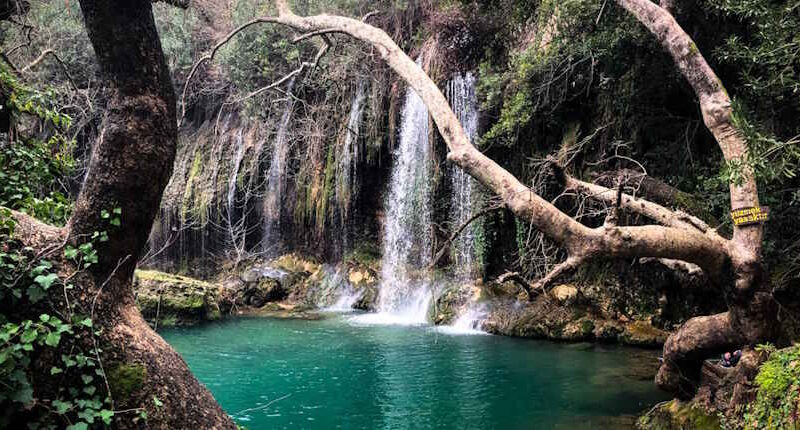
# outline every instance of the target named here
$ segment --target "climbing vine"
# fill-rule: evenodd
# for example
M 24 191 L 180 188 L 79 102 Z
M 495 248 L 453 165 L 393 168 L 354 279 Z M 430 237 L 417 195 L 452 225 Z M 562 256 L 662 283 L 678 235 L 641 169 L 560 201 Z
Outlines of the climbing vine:
M 38 91 L 23 85 L 5 65 L 0 65 L 3 111 L 8 117 L 6 139 L 0 141 L 0 275 L 0 408 L 5 412 L 0 415 L 0 428 L 12 428 L 24 421 L 29 429 L 58 429 L 79 430 L 110 425 L 115 413 L 108 382 L 100 360 L 103 348 L 95 341 L 103 331 L 94 325 L 91 317 L 92 309 L 79 308 L 69 300 L 70 291 L 75 290 L 74 279 L 98 262 L 97 245 L 108 240 L 107 231 L 97 231 L 75 246 L 66 244 L 38 254 L 15 238 L 17 223 L 11 210 L 27 214 L 53 225 L 65 225 L 73 207 L 64 184 L 73 167 L 72 144 L 64 135 L 71 123 L 70 117 L 60 114 L 51 91 Z M 108 229 L 120 227 L 121 209 L 111 208 L 100 213 Z M 24 133 L 20 124 L 34 122 L 40 132 L 33 134 L 29 125 Z M 146 419 L 145 412 L 136 410 L 136 420 Z M 20 317 L 22 309 L 38 318 Z M 37 380 L 34 388 L 34 378 L 49 377 L 46 382 Z

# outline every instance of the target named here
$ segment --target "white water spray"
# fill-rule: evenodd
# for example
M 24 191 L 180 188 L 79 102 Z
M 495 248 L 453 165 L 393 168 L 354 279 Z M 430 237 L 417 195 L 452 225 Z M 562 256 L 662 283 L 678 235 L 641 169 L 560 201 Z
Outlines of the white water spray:
M 431 291 L 426 269 L 431 260 L 431 199 L 432 195 L 431 154 L 428 137 L 429 131 L 429 115 L 425 104 L 412 88 L 408 88 L 402 115 L 399 144 L 395 150 L 392 174 L 385 206 L 386 218 L 383 231 L 383 252 L 380 290 L 378 300 L 378 314 L 364 315 L 361 322 L 381 324 L 425 324 L 431 299 Z
M 478 103 L 475 89 L 476 85 L 476 77 L 469 72 L 463 75 L 456 75 L 450 82 L 448 88 L 448 97 L 452 108 L 459 120 L 469 140 L 473 141 L 477 135 L 478 125 Z M 450 172 L 452 189 L 450 221 L 452 226 L 456 228 L 466 222 L 473 214 L 474 191 L 476 187 L 474 179 L 460 168 L 453 167 Z M 453 241 L 452 250 L 452 256 L 454 263 L 454 275 L 460 280 L 473 279 L 477 272 L 476 267 L 475 231 L 474 224 L 468 227 Z

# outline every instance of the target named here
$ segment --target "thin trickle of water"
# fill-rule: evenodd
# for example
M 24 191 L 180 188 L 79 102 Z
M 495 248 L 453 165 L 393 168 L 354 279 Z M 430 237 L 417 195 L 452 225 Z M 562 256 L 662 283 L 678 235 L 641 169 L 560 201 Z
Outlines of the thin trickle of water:
M 383 232 L 382 278 L 378 303 L 379 314 L 389 315 L 392 323 L 425 323 L 431 296 L 429 284 L 425 270 L 431 259 L 431 199 L 432 195 L 431 154 L 428 140 L 429 128 L 428 111 L 422 100 L 412 88 L 408 88 L 402 115 L 399 143 L 394 154 L 393 169 L 385 206 L 386 217 Z M 417 64 L 422 64 L 418 58 Z
M 360 125 L 362 121 L 364 103 L 366 96 L 366 80 L 360 80 L 357 85 L 356 92 L 351 104 L 346 133 L 342 151 L 338 158 L 336 188 L 336 193 L 337 201 L 343 204 L 346 218 L 354 192 L 356 183 L 356 170 L 359 153 L 359 146 L 358 142 Z
M 289 145 L 288 133 L 294 105 L 294 99 L 291 94 L 295 82 L 293 77 L 289 82 L 287 88 L 287 103 L 281 117 L 272 150 L 271 162 L 266 178 L 266 188 L 263 209 L 264 231 L 262 242 L 264 251 L 269 252 L 275 251 L 275 247 L 280 244 L 280 219 L 283 196 L 285 189 L 285 180 L 289 151 Z
M 236 152 L 232 162 L 231 172 L 228 181 L 227 202 L 229 223 L 232 225 L 235 201 L 237 180 L 241 164 L 244 154 L 244 149 L 243 128 L 240 127 L 236 136 Z
M 478 103 L 476 93 L 476 77 L 469 72 L 463 75 L 457 75 L 449 82 L 448 91 L 448 96 L 452 109 L 457 116 L 468 138 L 473 141 L 477 135 L 478 125 Z M 454 167 L 451 170 L 451 182 L 452 188 L 450 220 L 454 229 L 466 222 L 473 215 L 474 192 L 476 188 L 475 180 L 461 169 Z M 454 274 L 461 280 L 472 279 L 476 274 L 475 224 L 467 228 L 454 240 L 452 248 L 452 257 L 454 261 Z

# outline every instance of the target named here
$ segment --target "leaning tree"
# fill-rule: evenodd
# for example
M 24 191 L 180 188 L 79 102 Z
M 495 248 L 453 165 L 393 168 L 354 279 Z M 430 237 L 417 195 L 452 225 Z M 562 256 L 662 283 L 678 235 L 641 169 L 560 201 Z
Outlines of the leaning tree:
M 2 210 L 13 218 L 10 237 L 5 237 L 0 252 L 18 248 L 35 262 L 46 259 L 54 273 L 37 280 L 48 292 L 43 300 L 30 294 L 31 301 L 20 306 L 2 306 L 2 315 L 12 321 L 40 321 L 52 324 L 54 314 L 68 321 L 76 314 L 87 315 L 79 327 L 92 327 L 85 335 L 77 336 L 78 326 L 60 325 L 59 335 L 46 339 L 46 345 L 59 348 L 55 352 L 45 349 L 28 364 L 34 373 L 30 378 L 35 401 L 19 397 L 27 407 L 3 415 L 19 422 L 35 419 L 37 411 L 61 416 L 63 426 L 80 418 L 91 423 L 95 415 L 69 416 L 78 408 L 98 414 L 96 420 L 110 418 L 97 412 L 104 406 L 115 418 L 115 428 L 237 428 L 227 414 L 220 408 L 208 390 L 194 378 L 183 359 L 143 320 L 136 306 L 132 288 L 133 272 L 146 244 L 165 187 L 171 175 L 177 144 L 176 96 L 153 17 L 151 0 L 80 0 L 80 5 L 88 34 L 101 71 L 107 104 L 99 138 L 93 148 L 87 173 L 70 220 L 64 228 L 50 226 L 22 213 Z M 64 398 L 63 384 L 71 387 L 72 400 L 83 394 L 101 393 L 95 406 Z M 88 364 L 98 371 L 72 380 L 66 378 L 75 367 Z M 88 351 L 72 361 L 76 349 Z M 77 334 L 71 340 L 65 339 L 70 332 Z M 0 219 L 2 226 L 8 226 L 8 220 Z
M 382 30 L 366 23 L 370 15 L 361 20 L 332 15 L 300 16 L 294 14 L 285 0 L 276 0 L 278 15 L 259 17 L 243 24 L 229 33 L 195 64 L 186 85 L 201 65 L 212 60 L 217 51 L 241 31 L 261 23 L 283 25 L 300 32 L 294 42 L 315 37 L 324 39 L 314 63 L 303 63 L 303 67 L 312 67 L 327 50 L 329 34 L 345 34 L 371 45 L 397 74 L 422 98 L 449 150 L 447 159 L 470 175 L 501 199 L 506 208 L 547 236 L 566 251 L 567 257 L 549 273 L 531 285 L 530 289 L 545 289 L 556 280 L 591 260 L 649 257 L 670 261 L 672 266 L 700 268 L 712 284 L 723 291 L 728 305 L 728 312 L 690 319 L 668 339 L 664 347 L 663 362 L 656 379 L 658 385 L 679 395 L 692 395 L 702 361 L 713 353 L 736 346 L 751 345 L 773 338 L 777 327 L 772 298 L 764 271 L 761 254 L 763 227 L 759 223 L 735 226 L 731 238 L 724 237 L 696 216 L 604 186 L 579 180 L 554 161 L 551 167 L 563 187 L 614 207 L 601 227 L 590 228 L 560 210 L 472 145 L 444 96 L 433 80 Z M 730 205 L 732 209 L 759 207 L 758 190 L 754 172 L 747 162 L 747 145 L 742 132 L 733 124 L 731 100 L 722 83 L 688 34 L 681 27 L 667 9 L 647 0 L 617 0 L 618 4 L 644 25 L 670 55 L 697 97 L 705 125 L 717 141 L 726 162 L 737 167 L 736 181 L 730 183 Z M 641 215 L 652 221 L 650 225 L 619 225 L 618 210 Z

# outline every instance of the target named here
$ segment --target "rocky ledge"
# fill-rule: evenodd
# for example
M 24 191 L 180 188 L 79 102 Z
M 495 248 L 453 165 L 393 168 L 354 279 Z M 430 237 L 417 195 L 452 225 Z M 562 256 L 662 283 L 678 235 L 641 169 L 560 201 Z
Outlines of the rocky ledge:
M 221 289 L 219 285 L 183 276 L 148 270 L 137 270 L 134 279 L 134 290 L 136 301 L 144 318 L 153 326 L 187 325 L 219 319 L 223 313 L 220 305 Z

